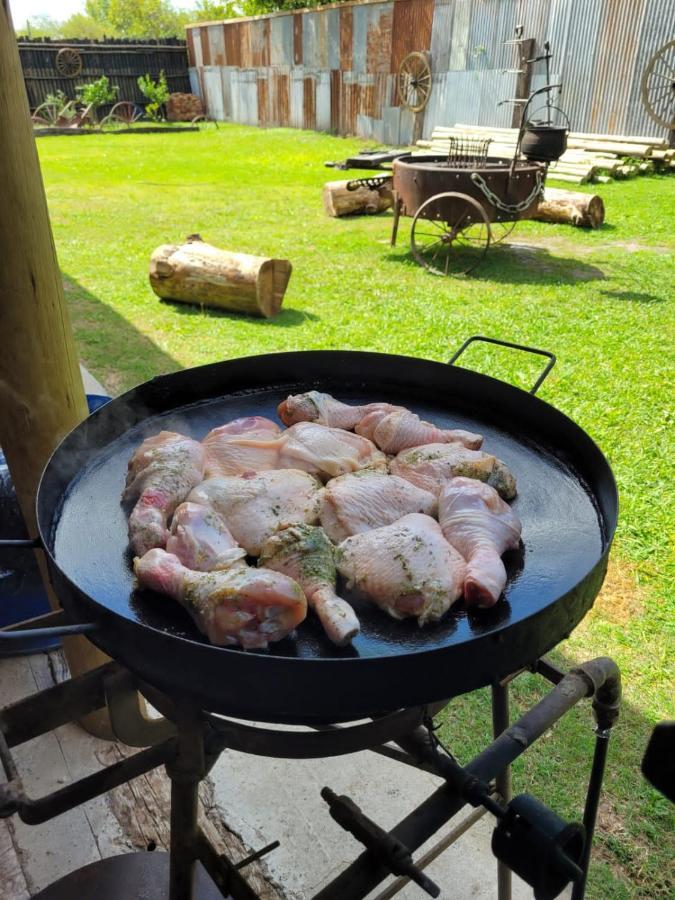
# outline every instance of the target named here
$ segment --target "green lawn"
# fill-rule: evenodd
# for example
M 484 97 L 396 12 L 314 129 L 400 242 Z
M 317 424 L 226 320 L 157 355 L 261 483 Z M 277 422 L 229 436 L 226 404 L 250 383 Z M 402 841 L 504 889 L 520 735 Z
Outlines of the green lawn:
M 672 451 L 673 314 L 670 299 L 673 281 L 675 177 L 655 176 L 599 187 L 607 208 L 607 226 L 594 232 L 530 222 L 519 225 L 511 240 L 519 246 L 496 247 L 474 278 L 459 280 L 434 278 L 418 267 L 407 253 L 408 220 L 402 220 L 397 249 L 389 249 L 390 215 L 336 221 L 323 215 L 320 193 L 322 182 L 343 175 L 324 168 L 322 162 L 351 154 L 363 143 L 304 132 L 227 127 L 185 134 L 43 138 L 38 142 L 60 263 L 63 270 L 82 359 L 114 394 L 162 372 L 237 356 L 283 350 L 338 347 L 395 352 L 443 360 L 470 334 L 485 334 L 553 350 L 560 361 L 539 394 L 579 422 L 602 447 L 614 468 L 621 495 L 621 517 L 608 586 L 585 623 L 558 649 L 558 660 L 568 665 L 591 655 L 612 654 L 625 678 L 625 709 L 614 739 L 588 896 L 595 899 L 672 897 L 673 820 L 667 802 L 644 784 L 637 766 L 654 722 L 672 717 L 673 610 L 672 501 L 670 462 Z M 177 242 L 193 231 L 227 249 L 291 258 L 294 269 L 281 316 L 265 321 L 159 302 L 148 287 L 148 257 L 157 244 Z M 516 768 L 516 790 L 532 790 L 568 816 L 578 816 L 592 739 L 590 709 L 571 715 Z M 452 703 L 442 733 L 466 759 L 488 728 L 486 697 L 480 693 Z M 524 355 L 473 348 L 465 363 L 525 387 L 533 380 L 538 364 Z M 540 688 L 534 678 L 524 677 L 515 683 L 515 700 L 529 703 Z

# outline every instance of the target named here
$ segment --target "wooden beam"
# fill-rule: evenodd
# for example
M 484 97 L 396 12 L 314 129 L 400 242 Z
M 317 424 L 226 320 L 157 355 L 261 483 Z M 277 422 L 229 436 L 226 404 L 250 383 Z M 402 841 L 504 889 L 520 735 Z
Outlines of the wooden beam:
M 20 63 L 7 0 L 0 0 L 0 301 L 0 333 L 3 347 L 0 356 L 0 439 L 30 537 L 37 536 L 35 498 L 41 471 L 58 442 L 87 415 L 87 406 L 49 220 L 47 206 Z M 83 637 L 67 639 L 66 651 L 73 676 L 104 663 L 107 658 Z M 89 718 L 88 727 L 102 736 L 108 736 L 105 713 Z M 54 609 L 60 604 L 51 590 L 42 553 L 38 552 L 38 561 Z

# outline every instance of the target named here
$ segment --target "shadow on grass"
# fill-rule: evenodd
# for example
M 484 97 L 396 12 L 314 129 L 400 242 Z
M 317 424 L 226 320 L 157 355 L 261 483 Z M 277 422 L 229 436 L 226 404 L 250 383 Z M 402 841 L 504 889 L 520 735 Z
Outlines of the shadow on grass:
M 666 302 L 666 298 L 656 295 L 644 292 L 640 292 L 628 290 L 601 290 L 600 294 L 608 298 L 649 305 L 662 303 Z
M 563 257 L 551 254 L 547 249 L 523 243 L 514 242 L 490 247 L 486 255 L 469 276 L 458 276 L 463 278 L 468 277 L 475 280 L 506 282 L 512 284 L 547 284 L 556 285 L 606 279 L 605 273 L 597 267 L 574 258 Z M 399 253 L 391 252 L 385 257 L 388 261 L 409 265 L 418 265 L 411 253 Z
M 162 303 L 173 308 L 177 312 L 182 315 L 195 316 L 205 316 L 211 318 L 228 319 L 234 322 L 244 320 L 250 323 L 259 325 L 284 328 L 297 326 L 308 320 L 317 321 L 321 318 L 314 313 L 298 310 L 288 307 L 283 307 L 278 315 L 269 319 L 262 317 L 250 315 L 243 313 L 235 313 L 227 310 L 205 306 L 201 304 L 189 304 L 181 302 L 163 299 Z
M 67 299 L 80 356 L 85 364 L 113 396 L 137 384 L 158 375 L 175 371 L 182 368 L 181 364 L 135 327 L 116 311 L 86 289 L 74 278 L 64 273 L 63 277 L 65 294 Z

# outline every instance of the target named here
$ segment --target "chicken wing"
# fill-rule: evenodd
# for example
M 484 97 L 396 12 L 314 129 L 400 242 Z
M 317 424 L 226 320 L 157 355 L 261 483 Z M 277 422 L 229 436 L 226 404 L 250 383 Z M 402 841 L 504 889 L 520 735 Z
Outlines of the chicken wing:
M 265 569 L 255 569 L 244 565 L 212 572 L 196 572 L 183 566 L 178 557 L 161 549 L 152 549 L 141 558 L 134 559 L 134 571 L 141 585 L 172 597 L 188 611 L 199 629 L 215 645 L 239 645 L 247 649 L 264 648 L 288 635 L 306 616 L 307 602 L 300 586 L 285 575 Z
M 352 606 L 335 593 L 336 573 L 333 547 L 322 528 L 309 525 L 296 525 L 280 529 L 270 536 L 263 546 L 258 565 L 283 573 L 297 581 L 303 589 L 309 605 L 314 610 L 330 640 L 338 646 L 345 646 L 360 632 L 360 624 Z

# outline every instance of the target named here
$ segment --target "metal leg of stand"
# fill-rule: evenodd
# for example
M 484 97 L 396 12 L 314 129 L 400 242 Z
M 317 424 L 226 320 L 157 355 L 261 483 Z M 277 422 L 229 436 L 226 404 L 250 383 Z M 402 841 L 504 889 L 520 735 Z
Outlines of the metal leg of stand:
M 198 786 L 205 772 L 202 731 L 196 722 L 179 726 L 179 751 L 175 760 L 167 766 L 167 772 L 171 780 L 171 786 L 170 900 L 193 900 L 195 868 L 198 850 L 197 845 Z
M 492 686 L 492 710 L 493 735 L 496 739 L 509 725 L 509 689 L 508 684 L 497 683 Z M 498 860 L 497 867 L 498 889 L 497 895 L 499 900 L 511 900 L 512 894 L 512 874 L 507 865 Z M 511 784 L 511 768 L 508 764 L 503 771 L 497 775 L 495 781 L 497 791 L 507 804 L 510 800 L 512 795 Z
M 584 812 L 583 822 L 586 834 L 583 856 L 580 862 L 580 866 L 583 872 L 583 876 L 574 886 L 571 900 L 583 900 L 584 896 L 596 819 L 607 754 L 610 733 L 610 729 L 596 730 L 596 740 L 591 773 L 588 788 Z

